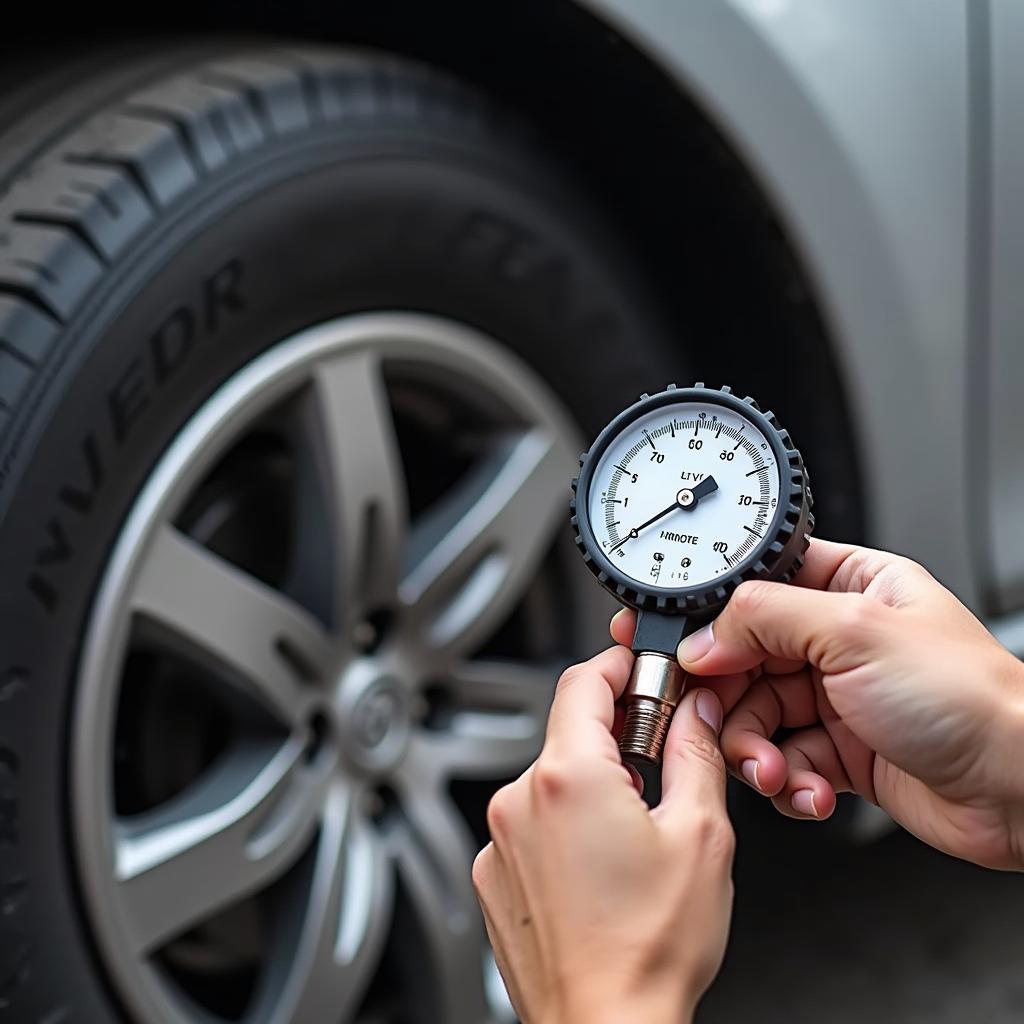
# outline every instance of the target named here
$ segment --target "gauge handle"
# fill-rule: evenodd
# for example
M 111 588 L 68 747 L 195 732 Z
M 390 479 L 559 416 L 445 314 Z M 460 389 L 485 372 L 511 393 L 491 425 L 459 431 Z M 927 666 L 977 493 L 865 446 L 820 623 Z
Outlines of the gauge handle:
M 643 797 L 650 807 L 655 806 L 660 798 L 660 767 L 664 742 L 673 714 L 685 688 L 685 675 L 676 658 L 676 650 L 680 641 L 705 623 L 707 617 L 672 615 L 640 610 L 632 647 L 636 657 L 623 697 L 626 713 L 619 743 L 620 753 L 624 763 L 634 768 L 644 782 Z
M 639 610 L 637 614 L 637 622 L 632 645 L 633 654 L 652 653 L 660 654 L 675 660 L 677 648 L 682 639 L 694 632 L 707 621 L 710 617 L 680 614 L 667 614 L 653 611 Z

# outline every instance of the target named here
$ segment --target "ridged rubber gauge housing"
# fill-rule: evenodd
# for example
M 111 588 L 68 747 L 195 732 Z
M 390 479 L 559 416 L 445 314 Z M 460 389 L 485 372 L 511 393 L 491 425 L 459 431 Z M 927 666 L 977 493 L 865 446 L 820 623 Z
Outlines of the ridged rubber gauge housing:
M 789 582 L 801 566 L 813 530 L 812 499 L 806 468 L 799 452 L 773 412 L 763 412 L 753 398 L 734 395 L 728 386 L 716 390 L 699 383 L 686 389 L 671 385 L 659 393 L 647 395 L 615 417 L 580 458 L 580 475 L 572 482 L 571 521 L 578 549 L 598 581 L 622 603 L 639 610 L 669 614 L 714 615 L 742 581 L 759 579 Z

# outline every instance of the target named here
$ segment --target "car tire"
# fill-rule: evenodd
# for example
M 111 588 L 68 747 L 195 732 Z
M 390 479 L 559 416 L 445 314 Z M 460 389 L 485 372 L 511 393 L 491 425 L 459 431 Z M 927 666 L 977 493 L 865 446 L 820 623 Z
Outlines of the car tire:
M 115 67 L 82 59 L 29 109 L 7 114 L 0 146 L 0 538 L 0 1002 L 19 1021 L 143 1019 L 96 939 L 95 909 L 83 883 L 73 792 L 83 761 L 72 723 L 81 700 L 81 659 L 97 594 L 132 506 L 182 429 L 224 384 L 282 340 L 350 315 L 399 310 L 463 325 L 466 345 L 488 337 L 545 382 L 584 431 L 593 431 L 620 402 L 681 374 L 646 295 L 630 274 L 628 255 L 533 134 L 479 93 L 433 69 L 380 54 L 289 46 L 138 49 Z

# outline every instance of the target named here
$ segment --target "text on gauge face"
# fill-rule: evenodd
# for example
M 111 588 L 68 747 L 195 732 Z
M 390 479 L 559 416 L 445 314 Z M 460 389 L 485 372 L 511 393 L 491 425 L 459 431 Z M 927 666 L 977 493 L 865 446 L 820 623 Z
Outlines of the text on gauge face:
M 720 405 L 682 402 L 661 407 L 629 424 L 602 455 L 595 470 L 587 499 L 590 521 L 601 549 L 620 572 L 647 588 L 674 589 L 704 585 L 732 572 L 751 554 L 766 535 L 779 501 L 780 477 L 773 450 L 758 426 L 741 413 Z M 685 556 L 675 546 L 685 545 Z

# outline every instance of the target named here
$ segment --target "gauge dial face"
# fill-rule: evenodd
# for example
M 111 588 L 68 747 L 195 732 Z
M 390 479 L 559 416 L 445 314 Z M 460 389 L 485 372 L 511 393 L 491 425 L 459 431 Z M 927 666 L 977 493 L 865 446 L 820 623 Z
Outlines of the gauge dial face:
M 710 403 L 682 402 L 662 407 L 633 421 L 606 449 L 594 470 L 587 498 L 590 526 L 604 554 L 622 573 L 647 590 L 674 590 L 710 584 L 736 570 L 757 552 L 769 531 L 779 500 L 780 476 L 773 448 L 757 425 L 737 411 Z

